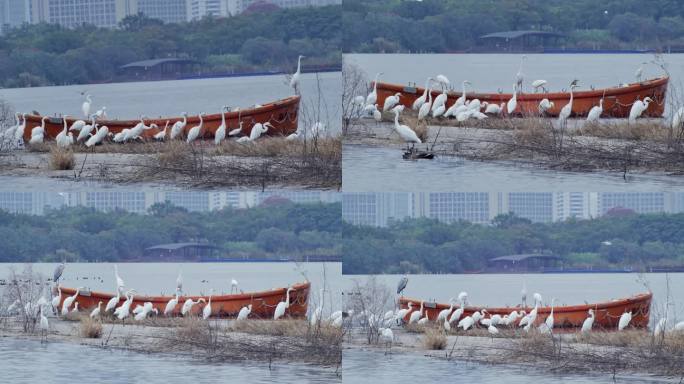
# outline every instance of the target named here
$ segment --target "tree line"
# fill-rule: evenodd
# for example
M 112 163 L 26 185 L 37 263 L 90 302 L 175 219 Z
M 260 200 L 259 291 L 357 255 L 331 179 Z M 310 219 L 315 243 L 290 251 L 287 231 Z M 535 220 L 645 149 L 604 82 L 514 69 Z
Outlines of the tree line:
M 140 258 L 146 248 L 159 244 L 196 241 L 207 242 L 222 247 L 227 255 L 260 257 L 272 255 L 341 255 L 341 204 L 295 204 L 291 203 L 274 206 L 239 209 L 226 208 L 221 210 L 206 212 L 191 212 L 168 203 L 154 204 L 145 215 L 120 210 L 105 212 L 83 207 L 65 207 L 49 211 L 41 216 L 21 214 L 12 214 L 0 209 L 0 262 L 29 262 L 70 260 L 82 262 L 132 260 Z
M 553 223 L 535 223 L 512 214 L 498 215 L 490 225 L 475 224 L 464 221 L 446 224 L 433 219 L 408 219 L 394 223 L 385 228 L 358 226 L 345 223 L 343 227 L 343 274 L 411 273 L 457 273 L 483 271 L 489 259 L 501 256 L 537 252 L 550 252 L 562 258 L 564 266 L 583 268 L 617 268 L 632 267 L 637 270 L 655 266 L 684 266 L 684 214 L 662 214 L 632 215 L 620 217 L 605 217 L 589 220 L 570 220 Z
M 339 65 L 341 61 L 341 6 L 334 6 L 281 9 L 268 12 L 244 14 L 226 18 L 207 17 L 193 22 L 164 24 L 161 20 L 148 18 L 142 14 L 129 16 L 122 20 L 118 28 L 110 29 L 86 25 L 69 29 L 55 24 L 27 24 L 10 30 L 0 38 L 0 87 L 15 87 L 93 83 L 115 81 L 121 76 L 120 66 L 139 60 L 174 57 L 199 60 L 203 72 L 240 72 L 258 70 L 295 71 L 298 54 L 306 55 L 306 65 Z
M 432 52 L 469 51 L 483 44 L 480 37 L 490 33 L 518 30 L 537 30 L 559 32 L 569 35 L 560 48 L 607 49 L 644 49 L 665 50 L 673 46 L 680 49 L 684 47 L 684 2 L 677 0 L 608 0 L 599 2 L 594 0 L 428 0 L 420 1 L 384 0 L 369 2 L 358 0 L 345 0 L 343 6 L 343 24 L 345 28 L 343 43 L 343 52 Z

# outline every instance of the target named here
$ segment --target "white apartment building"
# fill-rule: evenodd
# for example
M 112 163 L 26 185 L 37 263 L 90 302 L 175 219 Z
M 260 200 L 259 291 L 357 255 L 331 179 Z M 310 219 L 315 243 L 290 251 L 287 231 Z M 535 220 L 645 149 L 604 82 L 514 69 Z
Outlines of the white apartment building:
M 187 4 L 187 0 L 137 0 L 137 12 L 142 13 L 148 17 L 158 19 L 163 21 L 166 23 L 175 23 L 184 22 L 188 20 Z
M 317 6 L 338 5 L 342 4 L 342 0 L 228 0 L 228 10 L 231 15 L 236 15 L 241 13 L 248 9 L 252 5 L 256 3 L 266 3 L 275 5 L 281 8 L 313 7 Z
M 2 34 L 4 30 L 22 25 L 22 24 L 30 22 L 30 0 L 0 0 L 0 34 Z

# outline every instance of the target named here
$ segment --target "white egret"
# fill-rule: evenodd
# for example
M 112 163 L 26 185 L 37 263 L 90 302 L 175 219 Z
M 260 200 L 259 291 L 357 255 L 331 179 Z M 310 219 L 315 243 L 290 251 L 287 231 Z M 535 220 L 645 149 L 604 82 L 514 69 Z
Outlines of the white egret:
M 124 129 L 115 135 L 114 134 L 113 141 L 117 143 L 121 143 L 125 141 L 126 137 L 130 131 L 129 127 Z
M 388 96 L 385 100 L 383 106 L 383 112 L 385 112 L 391 109 L 399 103 L 401 95 L 401 93 L 397 93 L 394 95 Z
M 196 301 L 194 301 L 190 298 L 188 298 L 184 303 L 181 309 L 181 314 L 184 316 L 191 314 L 191 309 L 192 311 L 193 306 L 201 302 L 206 303 L 206 301 L 204 298 L 200 298 Z
M 320 136 L 323 136 L 325 132 L 325 124 L 322 123 L 317 121 L 313 125 L 310 130 L 310 133 L 312 138 L 316 138 Z
M 402 322 L 403 322 L 405 318 L 408 314 L 412 312 L 413 306 L 412 302 L 408 302 L 408 308 L 401 309 L 397 311 L 396 316 L 396 318 Z
M 673 330 L 678 332 L 680 331 L 684 331 L 684 321 L 677 323 L 673 328 Z
M 66 148 L 72 144 L 73 142 L 73 134 L 67 135 L 68 128 L 66 118 L 69 116 L 65 115 L 62 119 L 63 119 L 63 129 L 56 137 L 56 142 L 59 147 Z
M 524 75 L 522 71 L 524 62 L 527 58 L 528 57 L 524 54 L 521 58 L 520 66 L 518 71 L 516 75 L 516 84 L 522 94 L 523 91 L 523 85 Z
M 432 99 L 432 90 L 430 87 L 428 97 L 428 101 L 422 104 L 419 109 L 418 116 L 418 121 L 422 120 L 429 115 L 431 108 L 433 100 Z
M 208 303 L 204 306 L 203 311 L 203 319 L 206 320 L 212 315 L 212 309 L 211 302 L 213 294 L 213 288 L 210 292 Z
M 136 314 L 137 315 L 133 318 L 137 321 L 141 321 L 148 317 L 148 315 L 152 313 L 158 314 L 158 312 L 157 308 L 154 308 L 152 303 L 150 302 L 145 302 L 140 312 Z
M 378 108 L 378 104 L 374 104 L 374 108 L 372 111 L 372 115 L 375 121 L 380 122 L 382 119 L 382 115 Z
M 59 284 L 57 285 L 58 295 L 52 298 L 51 304 L 55 314 L 57 314 L 61 300 L 62 295 L 61 292 L 61 287 Z
M 91 318 L 95 318 L 100 316 L 101 311 L 102 301 L 99 301 L 97 307 L 91 311 L 91 312 L 89 316 Z
M 394 110 L 395 114 L 395 118 L 394 127 L 397 132 L 402 139 L 407 143 L 416 143 L 420 144 L 422 142 L 415 132 L 407 125 L 399 124 L 398 118 L 399 118 L 399 110 Z
M 428 92 L 431 92 L 430 86 L 433 79 L 432 77 L 428 77 L 426 81 L 425 86 L 424 93 L 413 102 L 412 107 L 413 110 L 419 110 L 423 104 L 427 101 L 428 97 Z
M 577 86 L 574 81 L 570 87 L 570 99 L 569 101 L 561 110 L 558 117 L 559 124 L 563 125 L 564 124 L 565 124 L 572 113 L 574 95 L 573 91 Z
M 171 128 L 170 139 L 173 140 L 182 136 L 182 134 L 187 125 L 187 114 L 186 112 L 182 112 L 183 120 L 176 121 Z
M 434 100 L 431 107 L 431 111 L 434 113 L 438 108 L 445 107 L 446 102 L 448 97 L 446 89 L 444 89 L 443 92 L 438 95 Z
M 380 335 L 379 340 L 386 343 L 386 345 L 389 345 L 390 349 L 394 341 L 394 336 L 393 331 L 389 328 L 381 328 L 378 330 Z
M 549 315 L 545 320 L 545 324 L 551 332 L 553 330 L 554 326 L 554 303 L 556 299 L 552 297 L 551 304 L 551 311 Z
M 517 107 L 517 89 L 515 83 L 514 85 L 514 92 L 512 97 L 507 103 L 507 113 L 509 116 L 513 114 Z
M 645 97 L 643 101 L 637 99 L 632 106 L 630 111 L 629 118 L 629 123 L 633 123 L 648 109 L 649 105 L 653 100 L 649 97 Z
M 100 110 L 96 111 L 94 115 L 97 119 L 104 118 L 106 119 L 107 115 L 106 114 L 106 108 L 104 105 Z
M 237 318 L 237 322 L 238 321 L 246 320 L 251 312 L 252 310 L 252 304 L 247 305 L 249 306 L 242 307 L 238 314 Z
M 412 324 L 418 322 L 418 320 L 422 317 L 423 313 L 424 303 L 422 300 L 421 303 L 420 308 L 418 312 L 415 311 L 410 314 L 409 320 L 409 324 Z
M 353 104 L 358 107 L 363 108 L 365 104 L 365 97 L 360 95 L 356 96 L 355 96 L 353 100 Z
M 267 132 L 269 128 L 274 128 L 269 121 L 265 123 L 261 124 L 262 123 L 256 123 L 251 129 L 249 138 L 252 142 L 253 141 L 257 140 L 261 135 Z
M 15 138 L 17 142 L 23 142 L 24 139 L 23 139 L 27 122 L 26 119 L 27 114 L 23 114 L 22 117 L 22 121 L 17 127 L 15 131 Z
M 278 303 L 274 312 L 274 320 L 277 320 L 285 315 L 286 309 L 289 308 L 290 304 L 290 292 L 294 289 L 290 286 L 287 290 L 286 295 L 286 300 L 287 301 L 283 302 L 282 301 Z
M 176 296 L 168 301 L 164 310 L 164 314 L 165 316 L 169 316 L 174 311 L 177 304 L 178 306 L 180 289 L 177 288 L 175 295 Z
M 239 123 L 239 127 L 232 130 L 228 133 L 229 138 L 230 137 L 239 135 L 242 131 L 243 126 L 243 122 L 241 120 Z
M 86 101 L 83 102 L 82 106 L 82 110 L 84 117 L 88 118 L 90 115 L 91 104 L 92 102 L 91 96 L 90 94 L 86 94 Z
M 310 320 L 310 325 L 315 326 L 320 319 L 321 318 L 322 310 L 322 305 L 324 298 L 324 289 L 320 289 L 319 292 L 319 304 L 316 308 L 312 313 Z
M 132 294 L 136 291 L 132 290 L 130 290 L 126 292 L 126 294 L 127 300 L 116 310 L 115 311 L 116 316 L 117 314 L 118 319 L 123 321 L 125 324 L 125 319 L 130 316 L 130 309 L 133 299 L 134 295 Z
M 95 127 L 95 120 L 93 115 L 91 118 L 91 124 L 86 125 L 80 130 L 76 140 L 77 142 L 80 141 L 84 140 L 88 138 Z
M 239 292 L 238 287 L 238 282 L 235 278 L 231 279 L 231 293 L 236 292 L 234 293 L 238 293 Z
M 542 88 L 545 92 L 545 90 L 544 86 L 548 83 L 546 82 L 548 81 L 544 80 L 539 79 L 541 80 L 536 80 L 532 82 L 532 85 L 536 93 L 538 92 L 539 88 Z
M 494 104 L 490 104 L 485 102 L 486 105 L 484 114 L 501 115 L 504 110 L 505 107 L 505 103 L 501 103 L 500 105 Z
M 31 144 L 38 144 L 43 142 L 45 133 L 45 122 L 48 118 L 49 117 L 45 116 L 41 119 L 41 125 L 39 126 L 34 127 L 31 131 L 31 138 L 29 142 Z
M 79 311 L 78 307 L 79 303 L 77 302 L 74 303 L 74 308 L 69 312 L 72 313 L 78 313 Z
M 482 104 L 479 99 L 475 99 L 471 100 L 467 107 L 468 107 L 469 110 L 476 111 L 480 111 L 482 106 Z
M 123 280 L 120 276 L 118 272 L 118 265 L 115 264 L 114 267 L 115 273 L 115 277 L 117 284 L 117 290 L 120 291 L 125 287 L 125 284 Z
M 41 333 L 44 333 L 46 342 L 47 342 L 47 335 L 49 331 L 49 323 L 47 317 L 44 315 L 43 310 L 43 306 L 40 306 L 40 327 Z
M 645 62 L 643 63 L 641 63 L 640 68 L 639 66 L 635 72 L 635 75 L 636 81 L 640 83 L 642 81 L 643 69 L 643 65 L 646 64 Z
M 666 328 L 667 320 L 667 314 L 665 317 L 661 318 L 654 329 L 653 336 L 658 337 L 664 334 Z
M 459 321 L 457 328 L 459 327 L 463 328 L 464 331 L 466 331 L 475 324 L 475 320 L 470 316 L 468 316 Z
M 299 55 L 298 59 L 298 63 L 297 70 L 292 76 L 290 82 L 290 86 L 294 89 L 296 93 L 299 91 L 299 83 L 301 71 L 301 59 L 306 57 L 302 55 Z
M 435 118 L 439 117 L 444 114 L 444 113 L 446 109 L 444 104 L 442 102 L 442 104 L 432 111 L 432 117 Z
M 444 75 L 440 74 L 435 77 L 435 80 L 441 84 L 444 87 L 448 86 L 450 83 L 449 79 Z
M 249 136 L 244 136 L 239 138 L 235 141 L 238 143 L 243 143 L 250 142 L 252 141 Z
M 494 324 L 492 324 L 488 326 L 488 330 L 489 334 L 494 335 L 499 334 L 499 332 L 497 328 L 496 328 Z
M 591 331 L 592 329 L 595 317 L 593 309 L 589 309 L 588 312 L 589 316 L 583 323 L 581 330 L 582 333 L 586 333 Z
M 418 320 L 417 324 L 420 325 L 426 325 L 429 321 L 429 312 L 427 311 L 425 311 L 425 316 L 422 318 Z
M 199 115 L 200 122 L 199 125 L 192 127 L 189 131 L 186 140 L 187 143 L 190 143 L 197 139 L 199 136 L 203 127 L 203 117 L 201 112 Z
M 466 84 L 471 84 L 468 80 L 464 80 L 462 83 L 462 95 L 456 100 L 455 104 L 456 106 L 465 105 L 467 97 L 466 96 Z
M 447 318 L 445 318 L 442 324 L 443 329 L 444 327 L 445 333 L 449 333 L 451 330 L 451 325 Z
M 632 318 L 632 313 L 631 311 L 629 312 L 624 312 L 620 317 L 618 325 L 618 331 L 621 331 L 626 328 L 629 324 Z
M 117 295 L 111 298 L 108 302 L 105 308 L 105 313 L 109 312 L 111 310 L 115 309 L 119 302 L 121 297 L 120 291 L 117 287 Z
M 549 101 L 549 100 L 545 98 L 541 100 L 538 106 L 539 113 L 543 115 L 544 113 L 555 106 L 555 104 L 554 103 Z
M 100 143 L 106 138 L 109 133 L 109 130 L 107 126 L 103 126 L 98 129 L 96 124 L 96 133 L 87 140 L 85 144 L 86 147 L 91 147 Z
M 603 112 L 603 103 L 604 99 L 602 98 L 600 101 L 599 105 L 597 106 L 592 107 L 588 114 L 587 119 L 588 122 L 595 122 L 599 120 L 601 115 Z
M 376 103 L 377 99 L 377 84 L 379 76 L 383 74 L 383 72 L 380 72 L 376 74 L 374 82 L 374 87 L 372 91 L 370 92 L 366 98 L 366 104 L 368 105 L 372 105 Z
M 76 299 L 79 294 L 81 289 L 83 289 L 83 287 L 78 287 L 74 295 L 69 297 L 65 298 L 62 304 L 61 312 L 62 316 L 66 316 L 68 314 L 69 310 L 69 309 Z
M 438 313 L 438 315 L 436 319 L 437 322 L 441 322 L 446 319 L 448 318 L 448 317 L 451 313 L 452 312 L 455 305 L 455 299 L 451 298 L 450 301 L 450 306 L 448 309 L 444 309 Z
M 176 281 L 176 291 L 181 292 L 182 292 L 183 283 L 182 270 L 179 269 L 179 272 Z
M 464 311 L 464 307 L 462 306 L 452 312 L 452 313 L 448 320 L 450 324 L 460 320 L 461 316 L 462 316 Z
M 163 130 L 161 130 L 153 136 L 154 139 L 158 141 L 164 141 L 167 136 L 168 130 L 168 128 L 170 123 L 167 119 L 165 126 Z
M 221 141 L 225 139 L 226 135 L 226 127 L 227 129 L 225 118 L 225 113 L 228 108 L 228 106 L 224 106 L 222 109 L 221 116 L 222 114 L 222 120 L 221 124 L 217 129 L 215 133 L 214 138 L 215 145 L 220 145 Z
M 83 120 L 75 120 L 71 125 L 69 129 L 69 131 L 76 131 L 80 132 L 80 131 L 87 123 Z

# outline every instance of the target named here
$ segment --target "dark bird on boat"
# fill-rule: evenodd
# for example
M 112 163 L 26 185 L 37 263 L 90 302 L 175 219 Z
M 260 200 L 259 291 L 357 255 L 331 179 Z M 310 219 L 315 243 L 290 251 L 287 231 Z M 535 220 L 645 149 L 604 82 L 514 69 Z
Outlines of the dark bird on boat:
M 397 286 L 397 294 L 401 294 L 403 292 L 407 285 L 408 281 L 408 277 L 405 276 L 401 278 Z
M 53 274 L 53 282 L 57 283 L 57 282 L 62 275 L 65 268 L 65 262 L 62 262 L 62 263 L 56 266 L 54 271 Z

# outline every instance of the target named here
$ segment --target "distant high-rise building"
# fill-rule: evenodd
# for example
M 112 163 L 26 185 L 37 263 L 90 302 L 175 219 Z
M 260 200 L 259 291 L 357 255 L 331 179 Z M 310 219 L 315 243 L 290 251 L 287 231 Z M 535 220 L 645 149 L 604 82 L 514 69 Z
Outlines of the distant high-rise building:
M 227 6 L 228 10 L 231 15 L 234 15 L 242 13 L 247 10 L 250 6 L 257 4 L 271 4 L 283 8 L 310 7 L 318 6 L 337 5 L 342 4 L 342 0 L 227 0 Z
M 0 34 L 3 34 L 5 30 L 22 25 L 22 24 L 30 22 L 30 0 L 0 0 Z
M 117 26 L 118 22 L 127 16 L 137 13 L 137 0 L 31 0 L 31 23 L 37 23 L 44 22 L 57 24 L 68 27 L 73 27 L 85 24 L 90 24 L 99 27 L 111 28 Z
M 224 16 L 228 16 L 228 4 L 226 0 L 187 0 L 187 21 L 198 20 L 207 16 L 212 16 L 217 17 Z
M 175 23 L 184 22 L 188 19 L 187 8 L 187 0 L 137 0 L 137 12 L 142 13 L 148 17 L 162 20 L 166 23 Z

